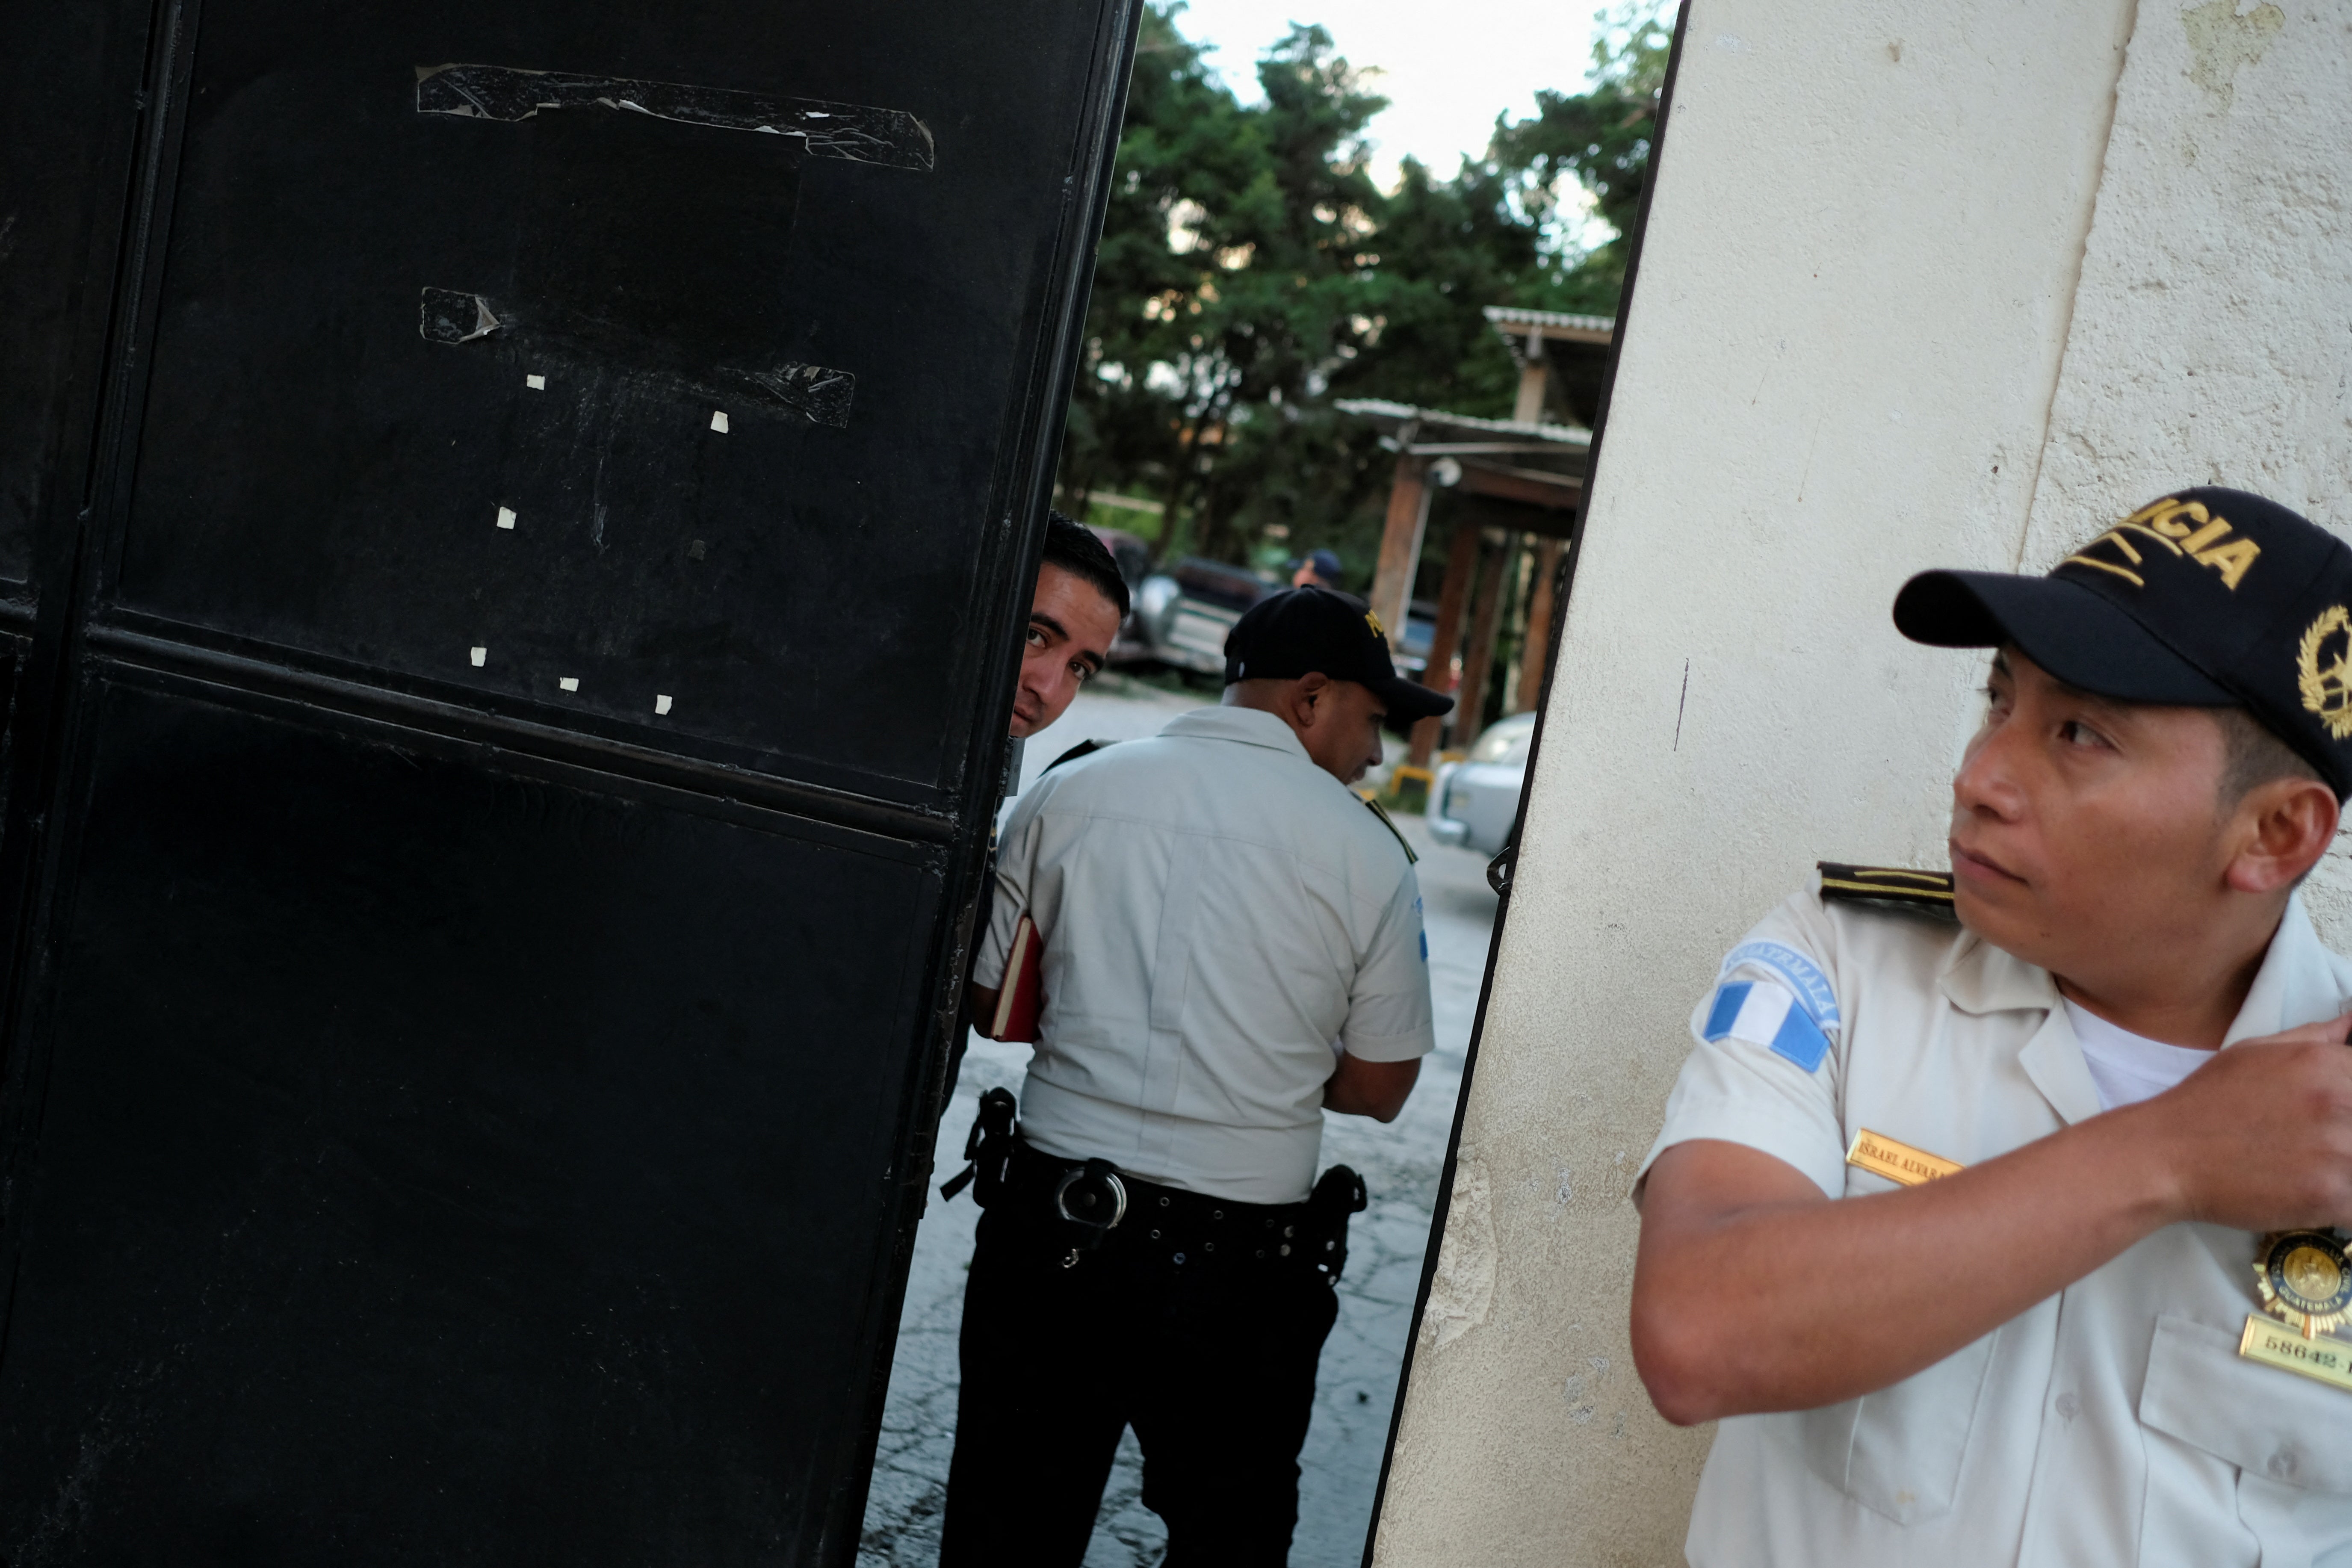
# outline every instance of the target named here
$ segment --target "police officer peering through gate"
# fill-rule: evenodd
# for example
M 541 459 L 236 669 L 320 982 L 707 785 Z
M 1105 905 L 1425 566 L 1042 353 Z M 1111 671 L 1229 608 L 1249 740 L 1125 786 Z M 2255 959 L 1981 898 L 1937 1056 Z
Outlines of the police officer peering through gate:
M 1017 669 L 1003 786 L 1008 792 L 1018 785 L 1024 741 L 1061 719 L 1082 688 L 1104 669 L 1111 645 L 1130 608 L 1129 590 L 1109 551 L 1091 530 L 1059 512 L 1048 510 L 1039 568 L 1024 633 L 1023 657 Z M 961 1026 L 954 1034 L 943 1089 L 951 1095 L 966 1050 L 969 1032 Z M 994 838 L 991 836 L 990 873 L 983 877 L 974 929 L 987 930 L 993 894 Z
M 1274 595 L 1247 612 L 1228 638 L 1225 703 L 1181 716 L 1156 738 L 1104 748 L 1051 769 L 1024 795 L 1002 835 L 995 909 L 974 970 L 974 1016 L 991 1018 L 1023 917 L 1042 939 L 1043 1016 L 1014 1132 L 1003 1090 L 984 1100 L 973 1153 L 983 1215 L 965 1300 L 958 1426 L 944 1521 L 942 1566 L 1078 1564 L 1123 1428 L 1132 1425 L 1144 1455 L 1144 1502 L 1168 1523 L 1171 1563 L 1279 1564 L 1286 1558 L 1319 1349 L 1334 1321 L 1348 1215 L 1365 1206 L 1360 1182 L 1342 1166 L 1314 1181 L 1324 1110 L 1393 1120 L 1433 1044 L 1420 899 L 1411 855 L 1391 826 L 1348 787 L 1380 759 L 1379 728 L 1446 711 L 1450 700 L 1397 677 L 1379 623 L 1348 596 L 1310 585 Z
M 1110 552 L 1090 530 L 1062 514 L 1049 511 L 1041 561 L 1024 634 L 1023 660 L 1018 671 L 1010 733 L 1018 742 L 1060 719 L 1083 685 L 1102 670 L 1111 644 L 1129 609 L 1129 595 Z

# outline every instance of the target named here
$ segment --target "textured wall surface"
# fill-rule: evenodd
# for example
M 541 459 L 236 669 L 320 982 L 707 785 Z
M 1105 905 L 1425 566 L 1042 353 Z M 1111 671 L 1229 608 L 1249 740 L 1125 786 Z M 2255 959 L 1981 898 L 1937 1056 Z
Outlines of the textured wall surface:
M 2130 42 L 2034 502 L 2025 565 L 2042 571 L 2106 522 L 2173 487 L 2211 483 L 2262 491 L 2341 531 L 2352 529 L 2352 9 L 2335 0 L 2231 8 L 2234 0 L 2211 0 L 2189 10 L 2149 3 Z
M 1694 0 L 1661 171 L 1470 1103 L 1435 1291 L 1422 1331 L 1377 1543 L 1381 1564 L 1650 1564 L 1675 1563 L 1707 1433 L 1671 1430 L 1652 1411 L 1630 1364 L 1624 1323 L 1636 1217 L 1625 1195 L 1687 1046 L 1686 1017 L 1724 950 L 1822 858 L 1930 864 L 1941 853 L 1946 780 L 1980 673 L 1972 658 L 1911 647 L 1892 631 L 1887 610 L 1903 578 L 1926 564 L 2008 566 L 2021 552 L 2133 13 L 2129 0 L 1904 0 L 1788 6 L 1750 0 Z

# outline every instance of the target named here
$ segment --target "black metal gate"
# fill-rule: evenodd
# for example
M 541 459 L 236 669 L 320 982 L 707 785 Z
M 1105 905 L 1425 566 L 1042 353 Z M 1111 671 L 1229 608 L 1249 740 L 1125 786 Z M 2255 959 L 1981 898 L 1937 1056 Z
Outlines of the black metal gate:
M 86 1 L 0 12 L 0 637 L 7 698 L 0 882 L 8 966 L 0 1122 L 0 1552 L 7 1563 L 848 1563 L 855 1542 L 1010 695 L 1010 677 L 1133 36 L 1133 1 L 825 6 L 805 0 Z

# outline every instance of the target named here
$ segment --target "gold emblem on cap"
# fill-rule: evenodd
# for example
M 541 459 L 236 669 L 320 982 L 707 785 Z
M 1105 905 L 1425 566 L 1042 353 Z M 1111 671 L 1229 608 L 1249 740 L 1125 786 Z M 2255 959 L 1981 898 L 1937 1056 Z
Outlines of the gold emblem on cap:
M 1369 609 L 1365 612 L 1364 619 L 1374 636 L 1385 638 L 1384 628 L 1375 614 Z
M 2258 1289 L 2265 1309 L 2311 1339 L 2352 1320 L 2352 1258 L 2348 1258 L 2342 1239 L 2324 1230 L 2293 1230 L 2273 1233 L 2263 1239 L 2254 1266 Z
M 2333 737 L 2338 740 L 2352 739 L 2352 611 L 2340 605 L 2325 609 L 2304 633 L 2298 651 L 2299 694 L 2305 708 L 2320 718 Z M 2332 637 L 2340 639 L 2331 654 L 2328 645 Z

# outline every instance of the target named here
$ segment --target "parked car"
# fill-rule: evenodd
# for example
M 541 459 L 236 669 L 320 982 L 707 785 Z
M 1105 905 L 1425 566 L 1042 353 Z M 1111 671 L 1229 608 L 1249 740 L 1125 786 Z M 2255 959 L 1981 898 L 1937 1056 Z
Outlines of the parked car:
M 1502 852 L 1512 831 L 1523 786 L 1538 715 L 1530 710 L 1502 719 L 1481 733 L 1462 761 L 1442 763 L 1432 784 L 1426 819 L 1432 837 L 1441 843 L 1469 848 L 1489 857 Z
M 1391 660 L 1399 672 L 1420 679 L 1426 667 L 1427 658 L 1433 645 L 1437 607 L 1434 602 L 1416 599 L 1410 604 L 1405 626 L 1400 637 L 1391 629 Z
M 1090 530 L 1112 555 L 1114 563 L 1132 598 L 1139 592 L 1148 574 L 1150 549 L 1142 539 L 1123 530 L 1097 526 Z
M 1181 560 L 1171 570 L 1147 577 L 1137 595 L 1135 611 L 1111 652 L 1115 663 L 1152 660 L 1202 675 L 1222 676 L 1224 639 L 1244 611 L 1276 590 L 1278 585 L 1244 568 L 1196 557 Z

